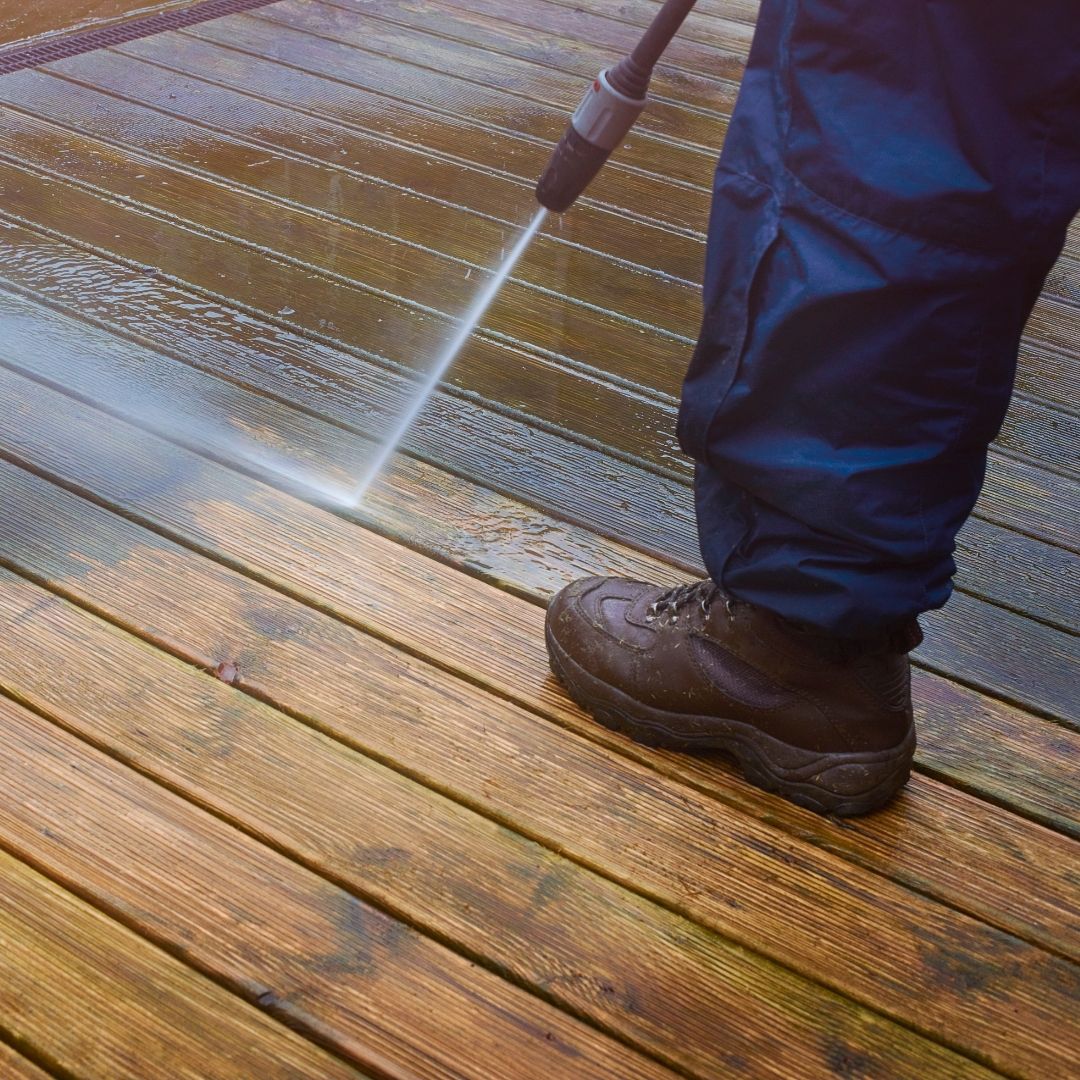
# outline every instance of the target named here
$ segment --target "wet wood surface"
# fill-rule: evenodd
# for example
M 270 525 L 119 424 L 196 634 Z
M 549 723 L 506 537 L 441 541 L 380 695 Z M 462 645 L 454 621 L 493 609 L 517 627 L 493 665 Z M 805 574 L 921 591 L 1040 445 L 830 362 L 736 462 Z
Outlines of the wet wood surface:
M 958 594 L 929 618 L 914 677 L 920 742 L 913 782 L 885 812 L 840 825 L 749 788 L 725 761 L 649 751 L 599 727 L 569 704 L 546 670 L 542 606 L 570 579 L 600 571 L 675 583 L 699 573 L 688 467 L 673 437 L 679 387 L 695 335 L 711 175 L 752 35 L 752 3 L 701 3 L 656 74 L 656 104 L 576 209 L 544 229 L 366 504 L 331 511 L 305 482 L 351 485 L 453 326 L 532 211 L 531 187 L 587 78 L 632 45 L 656 0 L 285 0 L 264 8 L 0 77 L 0 724 L 0 933 L 0 1073 L 15 1076 L 759 1077 L 1068 1076 L 1076 1071 L 1080 712 L 1078 697 L 1080 234 L 1074 227 L 1024 336 L 1015 402 L 990 458 L 985 493 L 960 540 Z M 25 38 L 136 13 L 120 3 L 36 9 Z M 105 1003 L 105 1028 L 91 1030 L 89 1006 L 58 1022 L 67 997 Z

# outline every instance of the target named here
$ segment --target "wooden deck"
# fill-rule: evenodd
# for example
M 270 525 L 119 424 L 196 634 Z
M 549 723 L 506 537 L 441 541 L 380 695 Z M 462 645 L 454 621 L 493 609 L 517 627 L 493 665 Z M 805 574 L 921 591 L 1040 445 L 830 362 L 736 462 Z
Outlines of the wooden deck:
M 1028 327 L 1014 406 L 991 458 L 985 494 L 961 541 L 959 590 L 918 653 L 919 772 L 890 810 L 845 824 L 816 817 L 746 786 L 725 762 L 648 751 L 596 727 L 567 702 L 548 674 L 541 632 L 545 600 L 572 577 L 602 570 L 676 581 L 698 573 L 688 467 L 673 438 L 676 397 L 695 331 L 711 173 L 753 28 L 748 0 L 703 0 L 655 80 L 658 103 L 575 211 L 549 223 L 364 510 L 332 513 L 241 454 L 237 438 L 255 436 L 289 460 L 341 482 L 357 471 L 489 269 L 534 210 L 530 189 L 588 76 L 632 42 L 655 0 L 285 0 L 0 77 L 0 1077 L 122 1080 L 461 1077 L 492 1079 L 1079 1076 L 1080 925 L 1079 532 L 1080 231 L 1075 230 Z M 3 43 L 131 14 L 138 2 L 51 3 L 0 23 Z

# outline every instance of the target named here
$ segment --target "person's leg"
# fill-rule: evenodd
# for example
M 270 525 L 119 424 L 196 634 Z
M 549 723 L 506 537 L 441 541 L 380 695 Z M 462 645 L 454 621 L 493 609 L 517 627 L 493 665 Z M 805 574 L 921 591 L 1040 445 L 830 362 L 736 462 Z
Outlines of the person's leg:
M 765 0 L 748 70 L 717 171 L 707 258 L 704 325 L 685 388 L 678 432 L 684 448 L 698 463 L 697 504 L 703 554 L 709 573 L 728 593 L 789 619 L 838 635 L 855 636 L 893 626 L 944 603 L 951 589 L 953 543 L 981 488 L 988 444 L 998 431 L 1010 397 L 1020 334 L 1080 201 L 1080 21 L 1070 0 L 1028 5 L 960 0 Z
M 978 497 L 989 442 L 998 430 L 1009 400 L 1020 332 L 1080 200 L 1080 24 L 1068 0 L 1019 7 L 1003 0 L 764 0 L 750 64 L 717 172 L 708 250 L 703 329 L 685 385 L 678 435 L 698 464 L 696 492 L 703 555 L 712 580 L 669 592 L 641 583 L 595 578 L 573 583 L 551 603 L 546 629 L 552 667 L 575 699 L 605 724 L 643 741 L 676 749 L 730 749 L 752 781 L 820 811 L 854 815 L 884 804 L 907 779 L 915 745 L 907 653 L 920 640 L 916 615 L 945 602 L 951 586 L 953 539 Z

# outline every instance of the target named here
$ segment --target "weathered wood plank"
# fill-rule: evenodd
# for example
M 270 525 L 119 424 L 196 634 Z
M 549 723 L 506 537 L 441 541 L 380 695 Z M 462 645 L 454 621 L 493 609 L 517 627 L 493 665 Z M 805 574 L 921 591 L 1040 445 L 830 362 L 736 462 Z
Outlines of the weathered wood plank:
M 358 259 L 369 258 L 378 246 L 386 263 L 396 268 L 394 279 L 371 283 L 422 302 L 425 294 L 406 283 L 405 266 L 414 258 L 418 275 L 430 275 L 428 280 L 461 279 L 462 301 L 492 264 L 517 234 L 521 222 L 509 226 L 463 211 L 460 206 L 417 196 L 406 184 L 420 163 L 412 160 L 394 176 L 402 186 L 373 185 L 364 171 L 354 176 L 328 173 L 320 164 L 267 157 L 266 148 L 229 137 L 35 70 L 7 76 L 0 85 L 0 100 L 95 138 L 109 141 L 108 146 L 150 154 L 168 166 L 227 181 L 234 190 L 244 188 L 314 210 L 324 219 L 358 228 Z M 573 342 L 575 311 L 584 300 L 589 306 L 585 326 L 594 333 L 602 350 L 604 336 L 618 333 L 621 315 L 625 333 L 640 338 L 643 327 L 655 327 L 689 341 L 696 330 L 698 299 L 696 286 L 620 263 L 553 238 L 540 237 L 511 285 L 510 305 L 529 310 L 521 283 L 546 290 L 537 300 L 549 313 L 556 304 L 569 304 L 558 331 Z M 213 109 L 214 88 L 181 82 L 174 76 L 144 64 L 93 52 L 56 67 L 124 94 L 134 73 L 136 84 L 130 91 L 156 105 L 190 91 L 199 113 Z M 384 171 L 382 147 L 371 147 L 360 168 Z M 675 355 L 680 347 L 660 338 L 669 354 Z M 506 325 L 501 331 L 520 338 L 523 334 Z M 341 156 L 328 146 L 327 163 Z M 166 185 L 175 186 L 168 174 L 160 174 Z M 425 260 L 425 252 L 436 256 L 436 261 Z M 496 209 L 490 199 L 482 209 Z M 601 308 L 601 321 L 592 313 Z
M 1075 968 L 1060 959 L 825 855 L 803 842 L 712 801 L 502 702 L 369 638 L 366 650 L 350 649 L 353 676 L 367 681 L 363 694 L 353 684 L 344 715 L 316 705 L 343 684 L 345 669 L 306 688 L 321 727 L 357 745 L 381 742 L 380 756 L 392 760 L 411 755 L 410 773 L 589 865 L 717 931 L 914 1026 L 929 1036 L 944 1038 L 1006 1071 L 1067 1071 L 1075 1061 L 1073 1045 L 1061 1035 L 1078 988 Z M 50 713 L 62 708 L 66 726 L 101 731 L 109 707 L 118 707 L 117 732 L 145 731 L 141 717 L 181 711 L 181 680 L 136 678 L 143 690 L 135 702 L 115 685 L 145 663 L 122 652 L 130 638 L 114 631 L 108 648 L 100 638 L 69 647 L 85 614 L 57 602 L 42 609 L 38 590 L 2 573 L 4 617 L 20 621 L 20 643 L 0 641 L 0 679 L 19 697 Z M 210 728 L 196 746 L 229 745 L 234 757 L 214 763 L 235 788 L 236 750 L 248 740 L 234 740 L 227 728 Z M 270 651 L 308 633 L 303 627 L 275 625 L 249 609 L 249 619 L 262 623 Z M 233 653 L 237 666 L 255 673 L 268 658 Z M 159 573 L 158 581 L 182 594 L 177 574 Z M 198 692 L 195 711 L 205 716 L 208 688 Z M 93 686 L 94 715 L 85 712 L 85 688 Z M 451 597 L 443 595 L 444 620 L 452 622 Z M 205 772 L 214 756 L 201 753 L 196 763 Z M 283 755 L 287 773 L 293 775 L 295 758 Z M 49 624 L 63 617 L 62 636 Z M 368 603 L 387 602 L 373 593 Z
M 568 114 L 577 106 L 584 91 L 582 76 L 519 59 L 508 53 L 492 51 L 488 43 L 477 45 L 411 27 L 405 28 L 314 0 L 282 0 L 268 8 L 221 20 L 222 25 L 243 18 L 294 29 L 329 43 L 341 43 L 365 56 L 395 60 L 403 76 L 410 77 L 413 70 L 437 72 L 456 80 L 447 86 L 452 98 L 463 103 L 472 100 L 472 86 L 501 91 L 529 110 L 550 109 L 563 120 L 560 126 L 564 130 Z M 701 172 L 695 154 L 710 172 L 725 129 L 718 114 L 702 112 L 677 102 L 657 100 L 642 114 L 618 155 L 625 161 L 668 176 L 668 149 L 686 154 L 690 174 L 672 173 L 692 182 L 700 182 Z M 735 87 L 731 85 L 729 104 L 734 102 Z
M 0 232 L 1 275 L 79 315 L 101 317 L 110 329 L 119 329 L 186 361 L 328 416 L 346 427 L 380 431 L 380 420 L 400 411 L 403 396 L 390 375 L 355 357 L 332 352 L 230 310 L 208 305 L 163 283 L 21 228 Z M 440 396 L 428 410 L 427 423 L 412 430 L 408 448 L 587 526 L 650 548 L 695 573 L 699 568 L 690 493 L 681 485 L 635 475 L 635 470 L 553 436 Z M 1075 628 L 1078 619 L 1072 584 L 1080 585 L 1080 561 L 1072 554 L 1010 533 L 974 518 L 960 535 L 961 586 L 989 599 L 1062 627 Z M 66 364 L 64 357 L 86 343 L 82 330 L 67 343 L 53 334 L 51 350 L 38 350 L 30 339 L 46 329 L 22 317 L 39 309 L 8 299 L 4 307 L 12 347 L 43 364 Z M 362 441 L 333 459 L 335 471 L 355 472 L 370 451 Z M 68 369 L 88 378 L 98 352 L 93 350 L 78 363 L 73 359 Z M 328 444 L 327 438 L 292 439 L 291 446 L 306 453 Z M 126 355 L 122 350 L 113 357 L 110 345 L 97 367 L 103 377 Z M 149 377 L 146 367 L 153 359 L 132 359 L 134 385 Z M 523 451 L 534 463 L 532 470 L 517 467 Z M 1045 581 L 1056 580 L 1061 588 L 1047 591 Z M 267 354 L 266 342 L 273 338 L 273 355 Z
M 0 1013 L 6 1033 L 69 1076 L 95 1080 L 236 1080 L 239 1076 L 284 1080 L 343 1080 L 361 1075 L 101 914 L 4 852 L 0 852 Z
M 623 45 L 622 49 L 608 40 L 596 45 L 590 39 L 593 35 L 564 36 L 558 32 L 569 13 L 579 25 L 578 14 L 549 5 L 529 23 L 527 5 L 515 5 L 511 19 L 502 18 L 499 5 L 487 0 L 487 13 L 433 0 L 320 0 L 320 5 L 347 11 L 361 27 L 373 19 L 408 29 L 420 31 L 579 77 L 586 88 L 601 69 L 608 67 L 632 48 L 638 35 L 617 23 L 608 22 L 607 27 L 625 32 L 610 35 Z M 727 116 L 732 112 L 744 65 L 742 58 L 677 38 L 654 70 L 649 89 L 650 101 Z M 672 68 L 677 53 L 693 56 L 693 67 Z M 525 26 L 518 25 L 524 15 Z
M 1077 654 L 1077 638 L 1022 617 L 1005 613 L 974 598 L 958 595 L 945 611 L 927 618 L 928 640 L 919 655 L 922 660 L 943 673 L 958 675 L 967 682 L 1074 724 L 1078 719 L 1070 674 Z M 111 390 L 109 384 L 113 359 L 107 350 L 98 352 L 97 373 L 85 364 L 75 368 L 70 378 L 65 373 L 69 366 L 62 351 L 46 352 L 32 347 L 24 329 L 20 336 L 18 319 L 10 319 L 7 355 L 17 346 L 19 354 L 7 362 L 45 378 L 69 382 L 79 393 L 105 402 L 138 418 L 142 405 L 132 408 L 126 387 L 113 378 Z M 1002 638 L 1000 622 L 1009 626 L 1009 641 Z M 140 373 L 137 365 L 132 371 L 137 379 Z
M 10 1080 L 49 1080 L 49 1074 L 38 1067 L 5 1043 L 0 1042 L 0 1075 Z
M 471 17 L 472 21 L 483 26 L 488 19 L 503 26 L 513 25 L 529 32 L 523 36 L 522 48 L 536 50 L 531 58 L 556 62 L 562 61 L 565 49 L 577 56 L 579 44 L 587 44 L 608 53 L 606 64 L 630 52 L 641 37 L 640 31 L 609 15 L 612 11 L 611 4 L 564 6 L 544 0 L 522 0 L 511 7 L 497 0 L 441 0 L 439 8 L 452 7 Z M 694 23 L 687 23 L 667 48 L 654 73 L 662 79 L 673 79 L 677 91 L 681 73 L 690 72 L 713 79 L 741 80 L 751 37 L 743 26 L 733 27 L 730 35 L 716 38 L 713 44 L 703 44 L 693 33 Z M 356 0 L 346 0 L 341 6 L 353 7 Z M 553 36 L 556 40 L 553 46 L 547 43 Z
M 6 561 L 37 580 L 55 581 L 64 594 L 153 640 L 162 641 L 188 661 L 209 668 L 243 655 L 240 684 L 294 712 L 306 709 L 304 692 L 295 690 L 297 672 L 322 686 L 320 701 L 351 666 L 350 655 L 365 651 L 365 639 L 356 631 L 347 632 L 284 597 L 252 584 L 12 466 L 0 463 L 0 492 L 21 521 L 50 520 L 48 538 L 17 523 L 0 529 Z M 772 824 L 1003 928 L 1063 953 L 1080 952 L 1075 929 L 1075 890 L 1067 869 L 1073 845 L 971 797 L 917 776 L 895 809 L 842 827 L 789 807 L 740 784 L 715 762 L 647 751 L 613 739 L 608 745 Z M 296 635 L 276 647 L 273 667 L 258 662 L 252 675 L 248 658 L 264 655 L 267 647 L 256 627 L 230 613 L 256 609 L 268 626 L 327 624 L 325 631 L 310 641 Z M 1054 766 L 1067 770 L 1080 744 L 1074 736 L 1071 746 L 1047 747 L 1038 780 L 1052 783 Z M 955 742 L 1002 744 L 1001 730 L 965 724 L 952 737 Z M 960 690 L 951 698 L 935 698 L 951 705 L 946 722 L 957 729 L 956 715 L 978 715 Z M 167 568 L 166 580 L 184 579 L 187 604 L 162 597 L 162 559 Z M 367 691 L 344 684 L 342 700 L 361 699 Z M 1024 754 L 1012 752 L 1008 764 L 1014 772 L 1023 766 Z M 921 676 L 919 690 L 934 694 L 933 676 Z M 146 550 L 145 558 L 118 557 L 116 553 Z M 222 639 L 229 642 L 229 656 L 215 650 Z M 145 612 L 170 612 L 147 619 Z
M 699 0 L 680 33 L 693 39 L 712 43 L 729 40 L 728 35 L 734 35 L 736 40 L 744 42 L 748 52 L 753 25 L 756 21 L 758 8 L 757 0 Z M 551 0 L 555 4 L 618 19 L 630 25 L 642 27 L 649 25 L 659 6 L 659 0 L 585 0 Z
M 164 708 L 139 741 L 116 731 L 123 716 L 119 685 L 107 695 L 104 724 L 93 736 L 150 773 L 161 772 L 187 794 L 299 858 L 492 959 L 602 1023 L 614 1021 L 629 1038 L 644 1038 L 698 1075 L 741 1074 L 755 1061 L 782 1075 L 830 1076 L 837 1052 L 864 1057 L 876 1076 L 983 1075 L 982 1070 L 657 908 L 571 863 L 329 743 L 249 700 L 221 688 L 199 700 L 195 673 L 178 678 L 180 709 Z M 0 699 L 0 716 L 11 753 L 0 766 L 11 778 L 11 798 L 0 801 L 4 841 L 169 946 L 290 1023 L 315 1030 L 341 1053 L 379 1058 L 397 1075 L 596 1076 L 596 1054 L 571 1060 L 571 1052 L 603 1041 L 537 1000 L 522 1014 L 523 994 L 508 987 L 501 994 L 507 1013 L 489 1033 L 472 999 L 494 980 L 345 892 L 129 773 L 34 716 L 15 712 Z M 614 1075 L 670 1075 L 619 1047 L 608 1047 Z M 206 731 L 229 760 L 202 764 L 182 750 Z M 291 808 L 271 788 L 275 778 L 304 793 Z M 477 1046 L 450 1060 L 453 1044 L 471 1037 Z M 415 1001 L 422 1001 L 430 1031 L 417 1030 Z M 139 696 L 130 675 L 126 694 Z
M 135 774 L 42 719 L 0 697 L 0 730 L 5 746 L 0 831 L 4 847 L 295 1030 L 378 1074 L 488 1078 L 494 1076 L 673 1077 L 673 1073 L 521 990 Z M 194 732 L 186 732 L 187 750 L 238 761 L 237 783 L 252 780 L 251 799 L 273 800 L 266 777 L 251 776 L 241 764 L 254 754 L 241 745 L 247 737 L 260 738 L 210 701 L 208 724 L 232 725 L 224 742 L 200 746 Z M 511 867 L 524 875 L 545 865 L 541 848 L 528 863 L 521 849 L 497 844 L 475 828 L 471 838 L 497 850 L 488 858 L 517 856 Z M 412 857 L 438 867 L 441 849 L 379 848 L 399 867 Z M 391 814 L 439 814 L 427 805 L 421 791 L 392 805 Z M 146 716 L 144 738 L 169 738 L 175 727 Z M 158 676 L 167 699 L 173 672 L 150 663 L 140 668 L 146 677 Z M 248 828 L 272 831 L 275 816 L 288 812 L 287 799 Z M 462 856 L 479 873 L 487 859 L 470 851 Z M 367 852 L 365 830 L 352 835 L 356 851 Z M 214 773 L 214 765 L 195 760 L 192 767 Z M 276 721 L 268 708 L 263 723 L 271 730 Z M 353 798 L 347 788 L 338 794 L 339 802 Z M 127 658 L 137 673 L 138 651 Z M 133 680 L 128 693 L 140 694 Z
M 439 213 L 437 232 L 424 235 L 426 245 L 448 242 L 469 250 L 458 236 L 466 222 L 517 230 L 522 208 L 528 205 L 532 185 L 503 171 L 476 165 L 465 168 L 460 161 L 342 123 L 271 102 L 180 71 L 182 66 L 198 66 L 184 56 L 206 50 L 220 57 L 218 48 L 189 38 L 178 38 L 181 48 L 168 53 L 168 69 L 151 60 L 108 52 L 91 53 L 37 70 L 38 79 L 59 75 L 148 106 L 178 120 L 195 122 L 203 139 L 207 128 L 261 149 L 260 165 L 249 163 L 243 181 L 337 214 L 348 213 L 385 229 L 389 223 L 406 238 L 424 214 Z M 702 241 L 583 205 L 578 213 L 549 221 L 542 230 L 529 262 L 520 268 L 527 275 L 548 247 L 566 259 L 579 250 L 590 257 L 608 256 L 622 265 L 603 264 L 617 275 L 625 266 L 650 279 L 673 277 L 689 291 L 684 298 L 669 297 L 669 315 L 685 326 L 699 305 L 697 286 L 703 259 Z M 389 197 L 372 186 L 393 188 L 400 207 L 423 206 L 421 214 L 406 214 L 394 208 L 374 219 L 366 200 Z M 299 167 L 313 180 L 283 185 L 282 169 L 271 167 L 282 156 L 292 164 L 310 161 L 312 168 Z M 346 191 L 328 200 L 326 168 L 359 199 L 346 199 Z M 98 130 L 127 139 L 143 130 L 119 132 L 105 110 Z M 89 125 L 95 117 L 95 96 L 69 122 Z M 183 150 L 167 133 L 162 149 Z M 117 109 L 131 108 L 114 96 L 107 99 Z M 237 75 L 237 87 L 247 80 Z
M 237 107 L 248 129 L 263 138 L 258 122 L 262 109 L 275 106 L 288 109 L 292 116 L 274 115 L 267 127 L 296 135 L 289 142 L 295 147 L 309 131 L 314 154 L 324 139 L 333 144 L 333 156 L 347 164 L 398 152 L 425 163 L 405 167 L 405 186 L 415 186 L 417 173 L 426 173 L 423 187 L 455 202 L 465 201 L 476 184 L 481 196 L 495 185 L 499 193 L 492 200 L 500 219 L 533 200 L 534 185 L 551 152 L 550 143 L 487 129 L 467 117 L 451 118 L 347 82 L 296 69 L 185 33 L 133 42 L 109 53 L 144 61 L 202 87 L 218 87 L 237 92 Z M 655 269 L 696 282 L 701 276 L 707 196 L 700 198 L 693 213 L 693 227 L 665 225 L 656 215 L 668 210 L 662 180 L 651 181 L 632 173 L 620 173 L 615 161 L 616 182 L 607 184 L 606 168 L 570 213 L 547 225 L 564 240 L 637 262 L 645 251 Z M 182 107 L 186 100 L 183 82 L 176 100 Z M 378 141 L 378 154 L 369 149 L 369 138 Z
M 567 109 L 537 105 L 471 84 L 455 84 L 443 73 L 428 72 L 307 35 L 280 25 L 254 20 L 213 20 L 183 33 L 229 49 L 276 61 L 285 69 L 290 68 L 322 77 L 330 73 L 338 81 L 424 109 L 433 127 L 441 126 L 448 117 L 455 136 L 458 122 L 481 123 L 496 134 L 495 142 L 506 159 L 516 152 L 520 140 L 537 147 L 527 175 L 535 182 L 567 122 Z M 662 162 L 640 150 L 652 148 L 646 136 L 607 164 L 589 190 L 589 199 L 615 207 L 640 197 L 663 222 L 699 235 L 707 218 L 714 162 L 708 155 L 673 144 L 664 144 Z M 260 93 L 275 95 L 274 80 L 258 84 Z

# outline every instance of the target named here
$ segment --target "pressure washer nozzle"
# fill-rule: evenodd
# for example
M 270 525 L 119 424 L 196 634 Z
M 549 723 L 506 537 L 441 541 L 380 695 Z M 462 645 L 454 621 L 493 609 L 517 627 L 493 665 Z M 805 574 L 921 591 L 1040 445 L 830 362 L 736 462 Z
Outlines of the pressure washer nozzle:
M 645 92 L 649 78 L 634 71 L 629 79 L 625 70 L 629 61 L 623 61 L 620 65 L 597 76 L 572 117 L 567 129 L 554 151 L 536 187 L 538 202 L 550 211 L 561 213 L 568 209 L 587 187 L 611 154 L 622 142 L 647 104 Z M 630 93 L 616 87 L 621 83 Z

